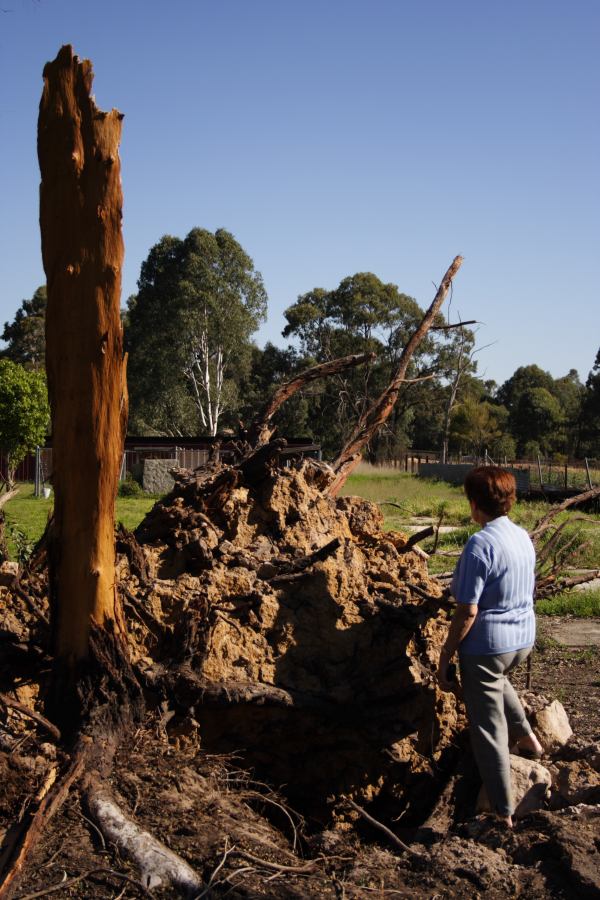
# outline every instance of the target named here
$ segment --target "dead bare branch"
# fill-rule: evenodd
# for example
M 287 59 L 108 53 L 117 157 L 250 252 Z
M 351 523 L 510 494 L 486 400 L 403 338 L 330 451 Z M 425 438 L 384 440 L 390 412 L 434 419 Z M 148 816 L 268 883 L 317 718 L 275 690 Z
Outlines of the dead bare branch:
M 118 849 L 136 862 L 142 872 L 142 884 L 149 889 L 161 886 L 171 886 L 187 895 L 196 895 L 204 886 L 200 877 L 184 859 L 176 854 L 122 811 L 106 788 L 96 778 L 90 778 L 86 787 L 85 799 L 88 809 L 107 840 L 117 845 Z
M 445 274 L 432 303 L 405 346 L 400 357 L 397 369 L 389 385 L 359 420 L 353 433 L 333 465 L 335 477 L 326 492 L 331 496 L 336 496 L 349 475 L 360 461 L 362 450 L 388 418 L 394 406 L 414 352 L 432 326 L 436 315 L 444 301 L 454 278 L 463 261 L 462 256 L 456 256 Z
M 267 443 L 273 435 L 275 429 L 269 426 L 273 417 L 280 407 L 296 393 L 305 386 L 312 381 L 338 374 L 346 370 L 374 360 L 377 355 L 372 352 L 360 354 L 354 354 L 329 361 L 309 368 L 301 372 L 288 381 L 279 386 L 272 398 L 267 402 L 253 423 L 250 429 L 250 443 L 260 445 Z
M 411 550 L 421 541 L 429 537 L 433 536 L 435 530 L 433 526 L 429 526 L 411 535 L 404 546 L 397 548 L 401 554 Z
M 387 836 L 390 841 L 397 847 L 403 851 L 408 853 L 415 857 L 422 858 L 423 854 L 413 849 L 405 843 L 386 826 L 382 823 L 373 817 L 351 799 L 346 797 L 346 802 L 366 820 L 367 822 Z
M 0 900 L 4 900 L 9 896 L 14 882 L 20 873 L 27 857 L 34 849 L 39 841 L 46 825 L 61 807 L 68 795 L 71 787 L 82 775 L 91 752 L 92 744 L 86 741 L 80 743 L 63 777 L 56 781 L 57 767 L 49 770 L 48 776 L 37 794 L 25 821 L 19 830 L 12 845 L 8 848 L 2 861 L 2 867 L 0 887 Z
M 61 732 L 57 727 L 42 715 L 31 709 L 24 704 L 10 697 L 3 693 L 0 693 L 0 701 L 5 707 L 14 709 L 21 714 L 33 720 L 40 725 L 58 742 L 61 738 Z
M 578 494 L 565 500 L 561 503 L 551 508 L 548 513 L 537 522 L 530 534 L 531 539 L 536 547 L 541 537 L 552 524 L 555 517 L 561 512 L 569 508 L 600 497 L 600 486 L 596 487 Z
M 446 331 L 461 328 L 465 326 L 476 324 L 482 324 L 477 320 L 468 320 L 462 321 L 456 323 L 436 326 L 432 326 L 431 331 Z
M 3 494 L 0 494 L 0 509 L 18 494 L 20 489 L 21 488 L 17 487 L 12 489 L 7 489 L 7 492 Z

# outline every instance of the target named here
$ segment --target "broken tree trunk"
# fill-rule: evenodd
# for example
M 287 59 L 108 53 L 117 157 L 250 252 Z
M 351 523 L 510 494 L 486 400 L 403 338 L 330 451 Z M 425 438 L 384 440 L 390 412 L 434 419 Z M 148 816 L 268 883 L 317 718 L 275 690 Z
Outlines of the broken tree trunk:
M 106 113 L 98 110 L 91 95 L 93 74 L 90 60 L 80 61 L 68 45 L 44 68 L 44 85 L 38 121 L 38 152 L 41 174 L 40 215 L 43 261 L 47 278 L 46 357 L 54 453 L 53 478 L 55 494 L 54 524 L 50 557 L 51 601 L 54 649 L 59 665 L 73 673 L 77 663 L 87 656 L 91 626 L 110 632 L 118 640 L 125 630 L 115 588 L 114 510 L 118 474 L 122 456 L 127 413 L 127 397 L 120 308 L 121 272 L 124 250 L 121 232 L 122 194 L 118 150 L 123 116 L 116 110 Z
M 328 488 L 329 496 L 336 496 L 347 479 L 360 460 L 362 451 L 389 416 L 396 402 L 401 385 L 404 383 L 409 364 L 415 350 L 432 326 L 450 288 L 452 281 L 463 261 L 463 257 L 457 255 L 444 276 L 433 301 L 420 323 L 403 349 L 394 377 L 388 386 L 374 403 L 361 417 L 353 433 L 333 465 L 336 476 Z

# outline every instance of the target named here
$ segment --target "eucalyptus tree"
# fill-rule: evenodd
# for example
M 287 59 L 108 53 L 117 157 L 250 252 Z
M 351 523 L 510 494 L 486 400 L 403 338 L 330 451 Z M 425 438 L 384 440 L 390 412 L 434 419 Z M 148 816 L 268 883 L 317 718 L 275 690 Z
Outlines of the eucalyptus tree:
M 176 434 L 204 432 L 215 436 L 223 416 L 236 408 L 239 380 L 250 366 L 252 349 L 250 338 L 266 315 L 267 296 L 260 273 L 255 270 L 253 262 L 232 235 L 223 229 L 214 232 L 194 227 L 184 240 L 166 235 L 153 247 L 142 266 L 137 295 L 129 299 L 126 326 L 126 345 L 130 355 L 129 380 L 132 419 L 139 430 Z
M 23 300 L 12 322 L 6 322 L 1 336 L 3 341 L 7 342 L 7 347 L 0 351 L 0 355 L 24 366 L 29 369 L 43 370 L 45 362 L 45 323 L 47 300 L 47 290 L 46 285 L 42 285 L 36 290 L 31 298 Z

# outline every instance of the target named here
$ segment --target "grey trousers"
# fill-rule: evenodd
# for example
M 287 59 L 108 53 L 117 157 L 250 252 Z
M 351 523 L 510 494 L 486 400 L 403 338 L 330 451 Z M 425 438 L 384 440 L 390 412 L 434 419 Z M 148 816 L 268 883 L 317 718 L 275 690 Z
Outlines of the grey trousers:
M 461 678 L 464 699 L 470 724 L 471 739 L 476 762 L 489 799 L 491 809 L 503 816 L 512 815 L 514 811 L 510 778 L 509 744 L 522 737 L 533 733 L 518 697 L 507 676 L 512 669 L 526 659 L 532 648 L 526 648 L 515 652 L 496 655 L 475 655 L 459 654 Z

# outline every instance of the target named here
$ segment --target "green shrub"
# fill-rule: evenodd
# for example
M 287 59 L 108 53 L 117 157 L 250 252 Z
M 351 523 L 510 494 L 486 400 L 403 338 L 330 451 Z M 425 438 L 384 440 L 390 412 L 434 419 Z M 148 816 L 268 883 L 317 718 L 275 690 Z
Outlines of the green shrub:
M 138 497 L 144 494 L 142 487 L 133 477 L 131 473 L 127 473 L 126 479 L 120 482 L 118 490 L 118 496 L 126 498 L 129 497 Z

